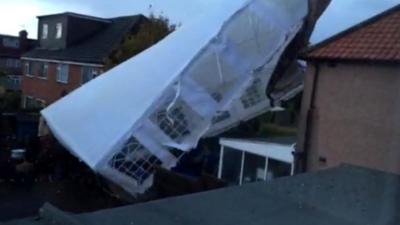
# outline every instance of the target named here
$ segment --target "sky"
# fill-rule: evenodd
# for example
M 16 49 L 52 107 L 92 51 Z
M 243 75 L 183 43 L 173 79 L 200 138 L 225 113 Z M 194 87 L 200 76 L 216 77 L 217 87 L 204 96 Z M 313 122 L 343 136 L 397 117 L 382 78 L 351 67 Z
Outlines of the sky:
M 175 23 L 185 24 L 197 16 L 207 12 L 207 10 L 213 7 L 217 7 L 227 1 L 244 1 L 242 0 L 66 0 L 0 0 L 0 33 L 5 34 L 17 35 L 20 30 L 27 29 L 30 38 L 36 38 L 37 34 L 37 20 L 36 16 L 63 12 L 68 11 L 102 17 L 113 17 L 141 13 L 147 15 L 151 12 L 155 14 L 162 14 L 168 17 Z M 349 27 L 400 3 L 400 0 L 332 0 L 331 4 L 318 23 L 311 40 L 314 43 L 321 41 Z

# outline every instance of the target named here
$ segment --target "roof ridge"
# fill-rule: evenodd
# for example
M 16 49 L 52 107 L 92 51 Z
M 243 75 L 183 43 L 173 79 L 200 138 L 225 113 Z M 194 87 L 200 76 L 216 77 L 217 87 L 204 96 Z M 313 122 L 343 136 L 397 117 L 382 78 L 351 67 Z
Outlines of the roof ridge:
M 348 28 L 324 40 L 306 49 L 305 50 L 302 54 L 301 58 L 307 58 L 307 55 L 318 49 L 319 49 L 347 35 L 367 26 L 376 22 L 382 18 L 391 14 L 399 10 L 400 10 L 400 4 L 398 4 L 370 18 Z
M 96 20 L 103 22 L 110 23 L 111 21 L 109 19 L 101 17 L 95 16 L 84 14 L 74 12 L 66 11 L 65 12 L 52 14 L 37 16 L 37 18 L 47 17 L 54 16 L 64 15 L 76 17 L 81 18 L 87 19 Z
M 123 18 L 128 18 L 141 17 L 145 17 L 143 14 L 139 13 L 137 14 L 128 15 L 113 17 L 108 18 L 106 19 L 113 20 Z

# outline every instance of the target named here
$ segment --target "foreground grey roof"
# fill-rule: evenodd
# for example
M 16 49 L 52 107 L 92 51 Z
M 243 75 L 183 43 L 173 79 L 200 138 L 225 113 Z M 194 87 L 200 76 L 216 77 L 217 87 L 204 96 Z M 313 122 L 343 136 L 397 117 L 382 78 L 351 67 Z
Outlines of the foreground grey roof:
M 50 206 L 46 206 L 41 210 L 42 219 L 35 221 L 31 219 L 10 222 L 5 224 L 89 224 L 116 225 L 122 224 L 147 225 L 209 225 L 213 224 L 224 225 L 259 225 L 263 224 L 284 225 L 298 224 L 303 225 L 363 225 L 367 224 L 380 225 L 389 225 L 400 224 L 400 176 L 352 166 L 342 166 L 334 169 L 279 179 L 269 183 L 258 183 L 234 187 L 196 194 L 151 202 L 79 215 L 70 215 Z
M 106 19 L 111 22 L 102 30 L 93 36 L 73 46 L 63 49 L 53 50 L 37 48 L 23 55 L 24 58 L 47 59 L 69 61 L 92 63 L 103 63 L 105 58 L 111 53 L 131 30 L 145 18 L 143 15 L 135 15 L 133 16 L 129 16 Z

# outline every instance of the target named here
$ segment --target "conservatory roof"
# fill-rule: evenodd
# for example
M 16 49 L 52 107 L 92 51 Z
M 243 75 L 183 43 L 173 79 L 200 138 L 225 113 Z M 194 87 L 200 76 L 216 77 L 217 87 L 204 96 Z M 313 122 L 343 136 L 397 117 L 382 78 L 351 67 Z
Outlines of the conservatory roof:
M 266 139 L 235 139 L 223 138 L 219 140 L 222 146 L 231 148 L 237 150 L 258 155 L 263 156 L 283 162 L 292 163 L 294 159 L 293 155 L 295 140 L 291 144 L 287 144 L 287 142 L 283 143 L 276 142 L 266 141 Z

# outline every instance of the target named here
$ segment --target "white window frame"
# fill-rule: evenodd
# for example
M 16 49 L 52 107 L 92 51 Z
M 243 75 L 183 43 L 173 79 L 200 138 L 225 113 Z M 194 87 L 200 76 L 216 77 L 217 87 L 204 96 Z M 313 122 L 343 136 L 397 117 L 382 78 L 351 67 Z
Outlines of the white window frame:
M 67 64 L 58 64 L 57 69 L 56 80 L 57 82 L 67 84 L 69 80 L 69 65 Z M 62 68 L 66 68 L 64 72 L 63 73 Z
M 47 79 L 48 77 L 48 63 L 42 62 L 40 64 L 40 69 L 38 74 L 38 78 L 43 79 Z
M 16 49 L 20 47 L 20 43 L 18 39 L 14 38 L 10 38 L 7 37 L 3 38 L 3 39 L 2 43 L 4 47 L 12 48 L 16 48 Z
M 33 62 L 25 62 L 25 68 L 26 76 L 31 77 L 33 77 L 34 76 L 32 72 L 32 75 L 30 72 L 33 66 Z
M 46 101 L 42 99 L 38 98 L 36 98 L 35 101 L 40 104 L 37 105 L 41 105 L 38 107 L 41 108 L 39 107 L 44 108 L 46 107 Z
M 41 35 L 42 39 L 47 39 L 48 37 L 48 33 L 49 29 L 47 28 L 49 28 L 48 23 L 47 25 L 46 23 L 42 25 L 42 33 Z
M 27 106 L 28 99 L 33 100 L 34 100 L 34 97 L 26 95 L 24 97 L 23 108 L 25 108 L 26 110 Z
M 55 38 L 57 39 L 61 39 L 63 34 L 63 28 L 62 23 L 57 23 L 56 26 L 56 34 Z
M 91 67 L 87 66 L 82 66 L 81 69 L 81 85 L 82 85 L 89 82 L 98 76 L 98 72 L 96 68 Z M 91 79 L 86 82 L 84 82 L 85 70 L 86 68 L 91 74 Z
M 12 60 L 15 60 L 11 58 L 7 58 L 6 61 L 6 67 L 10 67 L 8 68 L 14 67 L 14 61 Z

